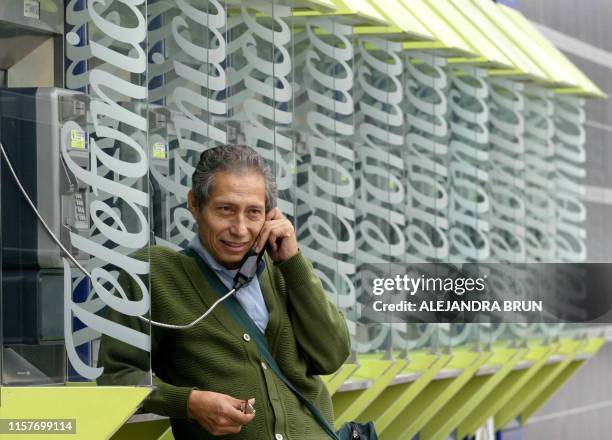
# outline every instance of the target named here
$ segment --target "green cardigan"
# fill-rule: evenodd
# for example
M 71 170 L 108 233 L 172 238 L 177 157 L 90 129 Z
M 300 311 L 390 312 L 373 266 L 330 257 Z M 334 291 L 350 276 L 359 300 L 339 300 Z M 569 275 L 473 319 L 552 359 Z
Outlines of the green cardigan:
M 256 398 L 256 416 L 239 434 L 223 437 L 230 439 L 274 439 L 280 433 L 284 439 L 303 440 L 328 439 L 307 409 L 263 362 L 255 344 L 236 323 L 222 304 L 198 325 L 186 330 L 176 330 L 153 327 L 151 334 L 151 366 L 154 373 L 153 383 L 156 387 L 143 404 L 144 411 L 170 416 L 176 439 L 208 439 L 217 438 L 210 435 L 195 421 L 188 419 L 187 397 L 192 389 L 215 391 L 241 399 Z M 259 280 L 269 313 L 269 322 L 265 333 L 271 352 L 284 373 L 297 389 L 314 404 L 333 426 L 333 411 L 329 394 L 318 375 L 335 373 L 349 355 L 350 339 L 344 317 L 328 299 L 310 263 L 301 253 L 282 263 L 275 264 L 266 256 L 266 268 Z M 175 324 L 186 324 L 196 319 L 218 298 L 202 275 L 195 259 L 164 247 L 149 247 L 151 268 L 150 272 L 151 312 L 153 321 Z M 105 368 L 97 383 L 107 385 L 148 383 L 149 353 L 104 335 L 101 339 L 99 364 Z M 147 333 L 149 324 L 135 317 L 127 316 L 109 308 L 108 318 Z M 123 272 L 119 279 L 129 299 L 141 299 L 141 293 L 133 279 Z M 135 255 L 142 260 L 148 259 L 146 250 Z

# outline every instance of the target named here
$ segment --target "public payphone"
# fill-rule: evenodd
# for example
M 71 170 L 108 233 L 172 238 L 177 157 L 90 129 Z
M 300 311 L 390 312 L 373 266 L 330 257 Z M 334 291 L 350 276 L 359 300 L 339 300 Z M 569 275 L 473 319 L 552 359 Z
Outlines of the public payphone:
M 3 371 L 3 383 L 8 384 L 22 383 L 30 378 L 31 383 L 63 382 L 65 378 L 63 339 L 63 255 L 57 245 L 42 226 L 10 171 L 6 160 L 2 160 L 1 179 L 2 291 Z M 22 187 L 51 231 L 79 262 L 84 263 L 89 257 L 71 246 L 69 234 L 89 235 L 88 190 L 69 170 L 61 155 L 61 145 L 65 145 L 71 160 L 86 170 L 89 166 L 89 147 L 87 131 L 87 99 L 84 94 L 56 88 L 0 88 L 0 140 Z M 62 128 L 67 121 L 73 121 L 80 128 L 65 132 Z

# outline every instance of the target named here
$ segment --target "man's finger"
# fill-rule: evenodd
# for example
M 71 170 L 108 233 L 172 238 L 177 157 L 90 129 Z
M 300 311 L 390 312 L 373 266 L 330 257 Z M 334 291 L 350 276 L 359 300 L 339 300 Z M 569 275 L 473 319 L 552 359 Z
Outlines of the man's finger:
M 278 248 L 278 241 L 290 236 L 291 231 L 287 227 L 283 225 L 277 225 L 271 228 L 268 237 L 268 241 L 273 251 L 276 251 Z
M 266 220 L 275 220 L 284 218 L 283 214 L 282 213 L 279 208 L 276 207 L 272 209 L 266 214 Z
M 282 233 L 279 233 L 281 232 L 275 230 L 271 230 L 268 238 L 268 242 L 272 250 L 272 251 L 276 252 L 278 248 L 278 240 L 283 237 Z
M 228 406 L 228 408 L 224 415 L 226 417 L 232 422 L 239 425 L 244 425 L 250 422 L 254 418 L 255 414 L 246 414 L 241 411 L 239 406 L 237 409 L 232 406 Z
M 269 240 L 272 244 L 270 236 L 271 231 L 275 229 L 279 223 L 279 220 L 269 220 L 266 221 L 259 234 L 256 245 L 257 252 L 260 252 Z
M 262 228 L 259 234 L 256 244 L 256 252 L 260 252 L 263 248 L 268 240 L 268 237 L 270 229 L 268 224 L 266 223 Z
M 232 397 L 228 410 L 224 415 L 229 418 L 233 421 L 242 425 L 249 422 L 255 416 L 252 414 L 245 414 L 243 410 L 245 400 L 236 399 Z
M 283 238 L 291 236 L 294 232 L 293 226 L 289 222 L 281 221 L 277 223 L 271 223 L 269 230 L 269 241 L 273 235 L 274 236 L 274 240 L 278 240 L 279 238 Z

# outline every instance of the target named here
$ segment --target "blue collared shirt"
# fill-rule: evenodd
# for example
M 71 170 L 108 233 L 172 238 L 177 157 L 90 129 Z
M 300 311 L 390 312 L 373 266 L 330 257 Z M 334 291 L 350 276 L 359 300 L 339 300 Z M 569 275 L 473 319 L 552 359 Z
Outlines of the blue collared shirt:
M 257 326 L 264 334 L 269 320 L 269 313 L 262 294 L 259 282 L 259 277 L 266 265 L 262 259 L 257 271 L 257 280 L 253 280 L 240 289 L 235 295 L 236 298 L 241 305 Z M 214 270 L 218 277 L 229 290 L 232 286 L 234 277 L 238 269 L 231 270 L 224 267 L 217 262 L 203 246 L 197 233 L 188 246 L 199 254 L 210 268 Z

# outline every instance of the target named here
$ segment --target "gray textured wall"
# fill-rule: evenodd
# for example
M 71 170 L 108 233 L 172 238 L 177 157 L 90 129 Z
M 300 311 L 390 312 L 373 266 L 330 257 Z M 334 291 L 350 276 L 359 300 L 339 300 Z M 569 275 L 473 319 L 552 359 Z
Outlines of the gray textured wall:
M 612 438 L 612 346 L 610 342 L 566 384 L 533 418 L 525 427 L 526 440 L 552 439 L 557 440 L 576 439 L 595 440 Z M 556 42 L 566 55 L 606 93 L 612 97 L 612 0 L 519 0 L 519 9 L 531 20 L 563 34 L 570 39 L 558 38 Z M 588 162 L 587 193 L 588 223 L 587 227 L 589 260 L 612 262 L 612 174 L 610 170 L 612 156 L 612 99 L 604 101 L 590 101 L 587 105 L 587 152 Z M 576 52 L 583 54 L 577 57 Z
M 587 362 L 553 397 L 543 408 L 530 419 L 525 427 L 525 440 L 606 440 L 612 438 L 612 381 L 609 376 L 612 368 L 612 344 L 608 343 L 595 357 Z
M 612 25 L 612 0 L 519 0 L 519 9 L 531 20 L 561 33 L 565 40 L 559 46 L 573 62 L 605 92 L 612 97 Z M 612 99 L 606 100 L 595 100 L 587 102 L 587 158 L 588 212 L 587 239 L 589 261 L 612 262 L 612 234 L 607 226 L 612 221 L 612 174 L 609 170 L 612 160 Z M 576 56 L 576 51 L 583 56 Z

